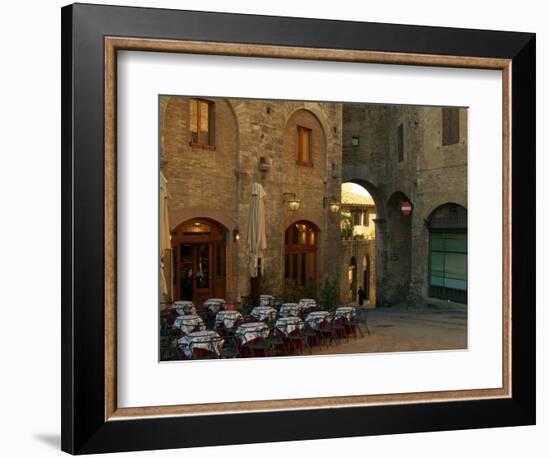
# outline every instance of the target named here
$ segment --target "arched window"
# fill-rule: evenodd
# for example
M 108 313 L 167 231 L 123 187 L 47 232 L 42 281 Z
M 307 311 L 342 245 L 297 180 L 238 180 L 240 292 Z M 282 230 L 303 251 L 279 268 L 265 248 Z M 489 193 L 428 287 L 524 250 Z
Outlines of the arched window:
M 449 203 L 441 206 L 434 210 L 427 221 L 427 225 L 430 235 L 429 296 L 463 303 L 467 303 L 467 209 L 457 204 Z
M 285 232 L 285 280 L 289 280 L 294 282 L 295 286 L 302 286 L 316 280 L 316 263 L 317 241 L 317 230 L 313 224 L 306 221 L 299 221 L 289 226 Z

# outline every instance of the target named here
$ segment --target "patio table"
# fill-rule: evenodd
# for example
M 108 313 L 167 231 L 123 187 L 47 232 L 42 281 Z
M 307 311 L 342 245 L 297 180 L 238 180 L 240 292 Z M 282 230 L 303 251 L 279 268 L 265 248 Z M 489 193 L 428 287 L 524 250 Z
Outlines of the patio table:
M 278 319 L 275 324 L 275 328 L 283 334 L 283 335 L 288 337 L 289 335 L 298 330 L 303 330 L 305 326 L 303 321 L 299 317 L 293 316 L 289 316 L 287 317 L 283 317 Z
M 199 331 L 197 332 L 192 332 L 178 340 L 178 344 L 188 359 L 192 359 L 194 352 L 200 356 L 204 356 L 209 353 L 213 353 L 219 356 L 219 353 L 224 341 L 216 331 Z
M 225 306 L 225 301 L 224 299 L 216 298 L 212 298 L 208 299 L 204 302 L 203 307 L 213 314 L 217 314 L 219 311 L 224 310 Z
M 270 306 L 257 306 L 250 312 L 251 316 L 260 321 L 267 321 L 275 319 L 277 314 L 277 310 Z
M 306 312 L 306 314 L 308 310 L 313 309 L 317 307 L 316 301 L 313 299 L 304 298 L 299 301 L 299 306 L 302 313 Z
M 243 318 L 241 313 L 235 310 L 220 310 L 216 315 L 214 327 L 217 329 L 219 328 L 232 329 L 239 320 L 240 322 Z
M 279 315 L 282 317 L 287 317 L 291 316 L 294 317 L 298 317 L 300 314 L 300 308 L 299 304 L 295 303 L 285 303 L 280 307 L 279 311 Z
M 335 314 L 335 319 L 341 318 L 343 317 L 347 321 L 351 321 L 356 315 L 356 311 L 354 307 L 347 306 L 343 306 L 336 309 Z
M 330 318 L 330 313 L 326 311 L 317 311 L 313 312 L 310 312 L 305 319 L 305 321 L 311 329 L 315 330 L 319 330 L 319 328 L 323 326 L 324 323 L 327 323 Z
M 200 330 L 201 331 L 205 331 L 206 327 L 202 319 L 197 315 L 188 314 L 190 315 L 180 315 L 176 318 L 174 322 L 173 327 L 181 330 L 184 335 L 188 335 L 192 332 Z
M 179 315 L 188 315 L 192 314 L 196 315 L 196 309 L 194 304 L 190 301 L 183 300 L 181 301 L 177 301 L 173 302 L 171 308 L 176 311 Z
M 269 330 L 268 326 L 264 323 L 260 322 L 252 322 L 248 323 L 244 323 L 239 326 L 236 331 L 236 335 L 241 341 L 241 345 L 253 342 L 255 340 L 261 338 L 267 338 L 269 334 Z
M 262 350 L 254 350 L 249 347 L 261 339 L 267 339 L 270 331 L 268 326 L 262 322 L 251 322 L 249 323 L 244 323 L 237 329 L 235 334 L 240 341 L 239 350 L 242 356 L 268 356 L 266 352 Z

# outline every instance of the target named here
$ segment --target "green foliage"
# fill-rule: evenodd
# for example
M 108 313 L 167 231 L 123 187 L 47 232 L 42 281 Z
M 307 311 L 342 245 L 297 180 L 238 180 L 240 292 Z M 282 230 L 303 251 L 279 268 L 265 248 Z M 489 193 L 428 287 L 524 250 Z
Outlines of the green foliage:
M 311 281 L 302 286 L 295 286 L 295 281 L 287 279 L 285 282 L 282 297 L 284 303 L 288 302 L 297 303 L 301 299 L 306 298 L 310 298 L 318 301 L 318 297 L 317 294 L 318 290 L 318 286 L 316 281 Z
M 329 309 L 336 308 L 339 302 L 339 285 L 337 280 L 335 279 L 332 281 L 328 278 L 320 291 L 319 298 L 319 302 L 325 309 Z
M 351 212 L 347 211 L 342 211 L 341 214 L 341 235 L 343 239 L 351 239 L 353 236 L 353 222 Z

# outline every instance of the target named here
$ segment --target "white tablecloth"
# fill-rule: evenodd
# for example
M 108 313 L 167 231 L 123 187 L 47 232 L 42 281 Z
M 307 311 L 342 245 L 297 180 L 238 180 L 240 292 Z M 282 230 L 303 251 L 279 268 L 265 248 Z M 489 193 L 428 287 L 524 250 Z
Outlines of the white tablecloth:
M 335 314 L 335 318 L 343 317 L 347 320 L 349 321 L 356 316 L 356 312 L 354 307 L 344 306 L 345 307 L 340 307 L 336 309 Z
M 277 310 L 270 306 L 258 306 L 253 309 L 250 313 L 253 317 L 260 321 L 271 320 L 275 319 L 277 314 Z
M 297 330 L 304 330 L 304 322 L 298 317 L 292 316 L 287 317 L 283 317 L 278 319 L 275 324 L 275 328 L 282 332 L 283 334 L 287 336 Z
M 223 340 L 216 331 L 200 331 L 198 332 L 193 332 L 183 337 L 178 340 L 178 345 L 184 352 L 188 358 L 192 358 L 193 349 L 198 348 L 206 350 L 215 353 L 219 355 L 219 351 L 223 344 Z
M 183 315 L 187 315 L 192 314 L 196 315 L 196 309 L 192 301 L 176 301 L 172 304 L 171 308 L 177 311 L 178 314 Z
M 260 322 L 255 322 L 251 323 L 243 323 L 236 331 L 236 336 L 240 339 L 243 344 L 254 340 L 258 338 L 267 338 L 269 334 L 269 330 L 268 326 L 264 323 Z
M 313 299 L 309 299 L 305 298 L 307 299 L 301 299 L 299 302 L 300 310 L 303 312 L 307 312 L 309 309 L 318 307 L 317 306 L 316 301 Z
M 206 328 L 202 319 L 197 315 L 181 315 L 176 318 L 174 322 L 173 327 L 181 330 L 183 334 L 187 335 L 194 331 L 198 326 L 201 330 L 205 330 Z
M 233 310 L 224 310 L 220 311 L 216 314 L 215 323 L 215 328 L 224 327 L 227 329 L 230 329 L 234 327 L 235 323 L 243 318 L 240 312 Z
M 298 317 L 300 313 L 300 308 L 299 304 L 295 303 L 286 303 L 280 306 L 279 315 L 282 317 L 287 317 L 289 316 Z
M 324 322 L 328 322 L 330 318 L 330 313 L 326 311 L 316 311 L 308 314 L 305 320 L 309 327 L 314 330 L 319 330 L 320 324 Z
M 210 298 L 212 299 L 208 299 L 204 302 L 203 307 L 207 309 L 211 312 L 216 314 L 217 313 L 221 310 L 223 310 L 225 306 L 225 301 L 224 299 L 216 298 Z

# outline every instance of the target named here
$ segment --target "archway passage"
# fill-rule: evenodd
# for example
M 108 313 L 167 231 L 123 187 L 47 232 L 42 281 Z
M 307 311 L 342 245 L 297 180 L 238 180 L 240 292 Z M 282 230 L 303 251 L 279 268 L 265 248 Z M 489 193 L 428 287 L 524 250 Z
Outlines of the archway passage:
M 366 182 L 347 182 L 342 184 L 341 191 L 341 227 L 343 262 L 341 269 L 342 275 L 341 289 L 342 293 L 342 300 L 354 302 L 358 301 L 357 294 L 360 286 L 364 292 L 366 303 L 373 305 L 377 303 L 376 293 L 378 289 L 375 283 L 379 281 L 374 263 L 384 259 L 381 249 L 384 240 L 383 235 L 384 226 L 379 227 L 380 218 L 374 197 L 371 193 L 371 190 L 377 191 L 373 185 L 368 184 L 369 189 L 362 185 Z M 352 265 L 350 259 L 354 260 Z
M 429 290 L 427 294 L 431 297 L 463 303 L 467 303 L 467 209 L 457 204 L 449 203 L 436 208 L 431 214 L 427 222 L 430 238 L 429 276 L 428 280 Z
M 296 286 L 304 286 L 309 283 L 315 281 L 317 270 L 316 266 L 317 260 L 317 236 L 318 230 L 313 224 L 307 221 L 299 221 L 290 225 L 285 232 L 285 281 L 291 281 Z
M 173 290 L 174 300 L 191 300 L 197 305 L 212 297 L 225 298 L 226 282 L 226 246 L 227 230 L 221 225 L 215 221 L 203 218 L 196 218 L 180 224 L 172 233 L 172 240 L 174 267 Z

